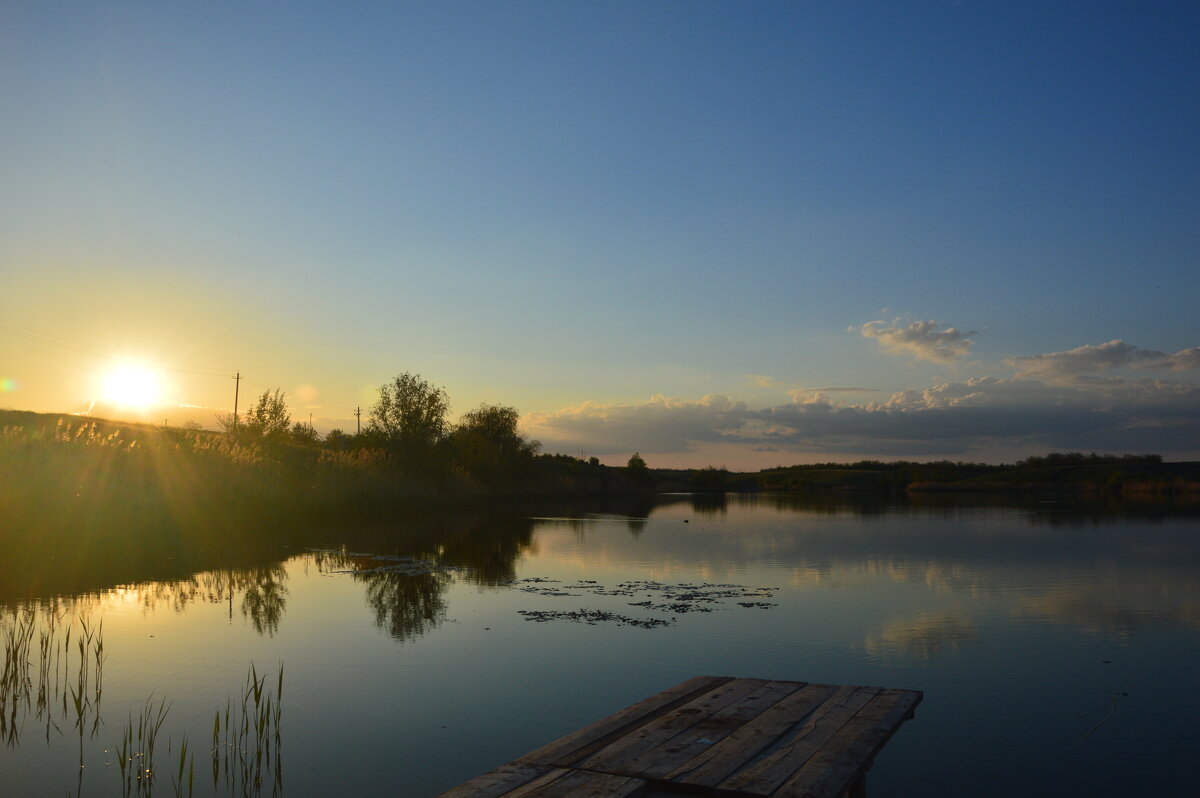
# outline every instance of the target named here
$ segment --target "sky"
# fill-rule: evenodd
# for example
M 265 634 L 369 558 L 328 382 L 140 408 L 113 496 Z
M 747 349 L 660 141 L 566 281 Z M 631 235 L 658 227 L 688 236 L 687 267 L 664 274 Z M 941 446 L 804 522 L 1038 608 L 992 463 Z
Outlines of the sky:
M 1200 5 L 1190 2 L 855 1 L 723 2 L 85 3 L 10 1 L 0 9 L 0 407 L 211 425 L 238 401 L 281 387 L 296 419 L 352 431 L 385 382 L 408 371 L 447 389 L 455 416 L 486 402 L 518 407 L 525 431 L 551 450 L 622 463 L 636 450 L 653 466 L 748 468 L 869 458 L 1009 461 L 1048 451 L 1159 452 L 1168 460 L 1200 458 Z

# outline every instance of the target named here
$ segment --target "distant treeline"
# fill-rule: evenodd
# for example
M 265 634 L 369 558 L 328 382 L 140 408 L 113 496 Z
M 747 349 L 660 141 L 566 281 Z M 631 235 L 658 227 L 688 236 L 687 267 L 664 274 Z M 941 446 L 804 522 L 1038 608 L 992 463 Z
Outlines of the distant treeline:
M 758 472 L 738 474 L 710 469 L 691 473 L 689 482 L 701 489 L 766 490 L 949 491 L 1055 490 L 1133 494 L 1137 493 L 1184 494 L 1200 492 L 1200 463 L 1165 463 L 1159 454 L 1117 455 L 1090 453 L 1052 453 L 1029 457 L 1012 464 L 994 464 L 944 460 L 927 462 L 862 460 L 849 463 L 822 463 L 772 467 Z
M 1093 452 L 1089 454 L 1077 453 L 1053 453 L 1042 456 L 1032 456 L 1017 462 L 1016 467 L 1066 466 L 1064 465 L 1107 465 L 1158 464 L 1163 462 L 1161 455 L 1154 454 L 1132 455 L 1100 455 Z
M 1019 467 L 1058 466 L 1057 465 L 1163 463 L 1161 454 L 1128 454 L 1120 455 L 1098 454 L 1093 452 L 1088 454 L 1080 453 L 1052 453 L 1041 456 L 1032 456 L 1018 461 L 1013 465 L 944 460 L 919 462 L 902 460 L 896 461 L 862 460 L 849 463 L 839 463 L 833 462 L 774 467 L 763 469 L 764 472 L 787 471 L 805 469 L 811 470 L 838 469 L 892 471 L 914 469 L 951 469 L 959 471 L 994 472 Z

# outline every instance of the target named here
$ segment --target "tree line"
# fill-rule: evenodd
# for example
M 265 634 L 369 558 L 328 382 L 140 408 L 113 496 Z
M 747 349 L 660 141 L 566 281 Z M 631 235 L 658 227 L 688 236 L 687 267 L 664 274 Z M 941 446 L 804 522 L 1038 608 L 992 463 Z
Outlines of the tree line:
M 593 457 L 586 461 L 559 455 L 539 455 L 540 443 L 519 432 L 519 411 L 512 406 L 484 403 L 462 415 L 456 423 L 449 421 L 450 402 L 446 390 L 413 373 L 404 372 L 380 387 L 361 432 L 351 434 L 337 428 L 322 437 L 308 423 L 293 422 L 282 389 L 265 390 L 243 414 L 228 414 L 217 417 L 223 432 L 236 439 L 276 448 L 291 446 L 317 447 L 338 452 L 370 450 L 380 454 L 391 465 L 408 474 L 427 479 L 454 473 L 464 475 L 479 483 L 495 488 L 516 488 L 535 485 L 549 476 L 593 483 L 600 489 L 610 489 L 615 478 Z M 635 486 L 649 481 L 649 469 L 640 455 L 634 453 L 619 480 Z

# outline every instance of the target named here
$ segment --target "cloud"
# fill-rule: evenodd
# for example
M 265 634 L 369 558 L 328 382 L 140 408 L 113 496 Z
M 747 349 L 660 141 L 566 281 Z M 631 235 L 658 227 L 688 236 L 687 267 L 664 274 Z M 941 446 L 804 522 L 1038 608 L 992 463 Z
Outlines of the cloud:
M 874 389 L 850 387 L 821 387 L 819 388 L 797 388 L 789 390 L 787 394 L 794 403 L 808 403 L 831 402 L 841 403 L 841 400 L 832 400 L 825 394 L 834 393 L 875 392 Z
M 637 450 L 649 452 L 687 452 L 697 443 L 722 441 L 725 435 L 743 427 L 750 412 L 744 403 L 734 401 L 725 395 L 709 394 L 695 402 L 655 395 L 641 404 L 604 404 L 589 401 L 551 413 L 533 413 L 525 418 L 524 427 L 550 449 L 560 442 L 570 449 L 582 449 L 599 454 L 611 454 Z
M 1200 449 L 1200 385 L 1162 380 L 1117 378 L 1061 384 L 1028 379 L 983 377 L 895 393 L 887 401 L 856 404 L 833 401 L 822 396 L 757 410 L 718 394 L 693 401 L 655 396 L 641 404 L 603 404 L 593 402 L 527 417 L 526 428 L 550 449 L 587 450 L 602 454 L 632 452 L 685 453 L 702 444 L 727 443 L 792 452 L 900 456 L 953 456 L 1000 447 L 1145 452 L 1192 452 Z
M 958 651 L 961 645 L 977 638 L 977 633 L 971 621 L 962 615 L 952 611 L 938 614 L 926 615 L 890 623 L 877 634 L 867 634 L 864 647 L 870 652 L 877 655 L 902 654 L 928 660 L 944 650 Z
M 827 393 L 848 392 L 873 392 L 875 389 L 863 387 L 843 386 L 833 386 L 829 387 L 801 388 L 796 390 Z
M 1200 347 L 1185 349 L 1170 355 L 1160 351 L 1144 349 L 1131 345 L 1120 339 L 1115 339 L 1099 345 L 1085 345 L 1069 350 L 1029 356 L 1012 356 L 1005 358 L 1005 363 L 1019 370 L 1017 377 L 1034 377 L 1053 380 L 1060 380 L 1112 369 L 1126 368 L 1180 371 L 1200 369 Z
M 778 384 L 772 377 L 769 376 L 750 374 L 745 375 L 745 379 L 749 382 L 760 387 L 769 387 Z
M 937 321 L 915 321 L 901 327 L 899 321 L 893 321 L 890 327 L 886 322 L 876 320 L 862 325 L 858 330 L 863 337 L 875 339 L 889 352 L 907 354 L 923 359 L 945 363 L 956 361 L 967 355 L 973 344 L 969 337 L 976 335 L 975 331 L 964 332 L 952 327 L 941 330 Z

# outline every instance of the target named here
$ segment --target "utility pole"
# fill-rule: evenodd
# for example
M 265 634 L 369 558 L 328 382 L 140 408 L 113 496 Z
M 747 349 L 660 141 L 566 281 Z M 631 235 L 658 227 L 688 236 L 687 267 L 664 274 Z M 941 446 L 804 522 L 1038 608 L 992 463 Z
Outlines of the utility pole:
M 235 429 L 238 423 L 238 401 L 240 385 L 240 369 L 233 378 L 235 381 L 235 400 L 233 422 Z
M 361 435 L 361 407 L 357 406 L 355 411 L 356 421 L 356 435 Z

